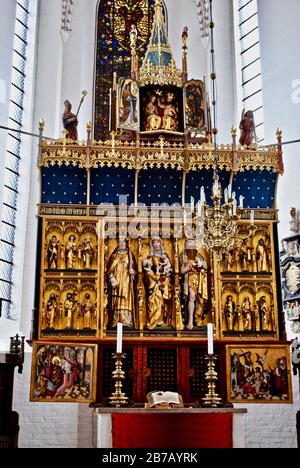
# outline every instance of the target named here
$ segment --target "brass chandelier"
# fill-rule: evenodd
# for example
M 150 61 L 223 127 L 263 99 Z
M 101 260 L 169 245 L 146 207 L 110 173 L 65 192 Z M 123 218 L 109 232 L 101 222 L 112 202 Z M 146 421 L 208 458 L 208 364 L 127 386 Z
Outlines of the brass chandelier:
M 213 179 L 213 184 L 211 198 L 213 202 L 213 206 L 207 205 L 204 187 L 201 188 L 200 200 L 196 207 L 195 221 L 196 225 L 196 239 L 198 248 L 203 248 L 210 252 L 215 252 L 219 261 L 224 255 L 228 255 L 233 249 L 238 239 L 238 223 L 241 218 L 241 214 L 243 209 L 243 196 L 240 196 L 239 203 L 239 207 L 237 201 L 235 192 L 232 192 L 232 188 L 230 184 L 224 191 L 224 203 L 222 203 L 223 195 L 219 177 L 216 170 Z M 251 211 L 250 220 L 250 230 L 252 230 L 254 223 L 254 211 Z

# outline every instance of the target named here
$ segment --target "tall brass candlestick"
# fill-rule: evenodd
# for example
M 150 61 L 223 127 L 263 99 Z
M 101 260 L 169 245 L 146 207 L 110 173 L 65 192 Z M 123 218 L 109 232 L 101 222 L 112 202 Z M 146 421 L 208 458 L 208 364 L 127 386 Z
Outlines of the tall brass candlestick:
M 128 404 L 128 397 L 122 392 L 123 382 L 125 379 L 125 373 L 122 368 L 122 363 L 126 356 L 126 354 L 120 353 L 112 354 L 115 361 L 115 369 L 112 374 L 112 378 L 115 382 L 115 391 L 109 399 L 110 401 L 110 405 L 119 408 Z
M 216 392 L 216 383 L 218 380 L 218 375 L 215 369 L 217 358 L 215 355 L 211 354 L 205 357 L 208 363 L 208 370 L 205 375 L 205 379 L 208 383 L 208 392 L 203 400 L 204 406 L 209 407 L 215 408 L 221 405 L 222 400 Z

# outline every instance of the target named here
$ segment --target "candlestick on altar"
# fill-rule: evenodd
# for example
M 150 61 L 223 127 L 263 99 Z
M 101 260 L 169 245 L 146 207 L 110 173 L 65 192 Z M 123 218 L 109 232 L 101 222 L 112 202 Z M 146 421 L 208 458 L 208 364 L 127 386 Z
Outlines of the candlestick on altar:
M 218 375 L 215 369 L 217 358 L 215 355 L 211 354 L 205 358 L 208 363 L 208 370 L 205 375 L 205 379 L 208 383 L 208 392 L 205 397 L 202 401 L 203 405 L 206 407 L 216 408 L 222 404 L 222 400 L 216 392 L 216 384 L 218 380 Z
M 208 355 L 212 355 L 214 354 L 213 343 L 213 324 L 209 323 L 207 326 L 208 345 Z
M 117 354 L 121 354 L 122 352 L 122 348 L 123 330 L 123 325 L 122 323 L 118 323 L 117 326 Z
M 128 405 L 128 398 L 124 392 L 122 392 L 123 383 L 125 379 L 125 373 L 122 368 L 123 364 L 122 363 L 126 356 L 127 355 L 122 353 L 113 354 L 113 358 L 115 361 L 115 369 L 112 374 L 112 378 L 115 383 L 115 391 L 109 399 L 110 405 L 119 408 Z

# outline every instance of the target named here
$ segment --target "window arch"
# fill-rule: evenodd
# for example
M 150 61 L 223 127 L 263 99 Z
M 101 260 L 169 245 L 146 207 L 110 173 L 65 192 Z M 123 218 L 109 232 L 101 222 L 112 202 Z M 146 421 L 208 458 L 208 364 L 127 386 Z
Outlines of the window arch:
M 98 4 L 96 34 L 97 35 L 96 50 L 95 79 L 94 131 L 94 138 L 98 140 L 107 138 L 109 134 L 109 91 L 112 86 L 113 80 L 113 73 L 116 72 L 118 77 L 130 75 L 131 60 L 130 51 L 129 32 L 132 24 L 136 25 L 139 35 L 138 43 L 139 55 L 142 59 L 146 51 L 150 36 L 153 18 L 155 0 L 99 0 Z

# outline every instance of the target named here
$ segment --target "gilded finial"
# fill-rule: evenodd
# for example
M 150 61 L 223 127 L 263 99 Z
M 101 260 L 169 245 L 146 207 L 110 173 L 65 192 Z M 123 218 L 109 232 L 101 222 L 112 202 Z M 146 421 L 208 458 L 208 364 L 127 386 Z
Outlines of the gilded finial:
M 161 0 L 155 0 L 155 12 L 150 42 L 142 65 L 139 71 L 139 80 L 140 87 L 150 85 L 171 85 L 179 87 L 183 87 L 182 73 L 176 66 L 172 52 L 169 43 L 166 23 L 164 15 L 163 4 Z
M 93 126 L 91 121 L 90 120 L 87 124 L 87 128 L 86 126 L 88 132 L 92 132 L 92 128 Z
M 231 133 L 232 137 L 236 137 L 237 133 L 237 128 L 233 126 L 232 125 Z
M 130 37 L 131 57 L 131 74 L 133 79 L 137 79 L 138 75 L 139 67 L 139 62 L 137 52 L 137 45 L 138 33 L 137 29 L 135 25 L 131 25 Z
M 39 130 L 42 131 L 44 130 L 45 126 L 45 122 L 43 118 L 41 120 L 40 118 L 39 125 Z
M 277 127 L 276 135 L 279 140 L 280 137 L 281 139 L 283 134 L 282 130 L 281 130 L 278 128 Z

